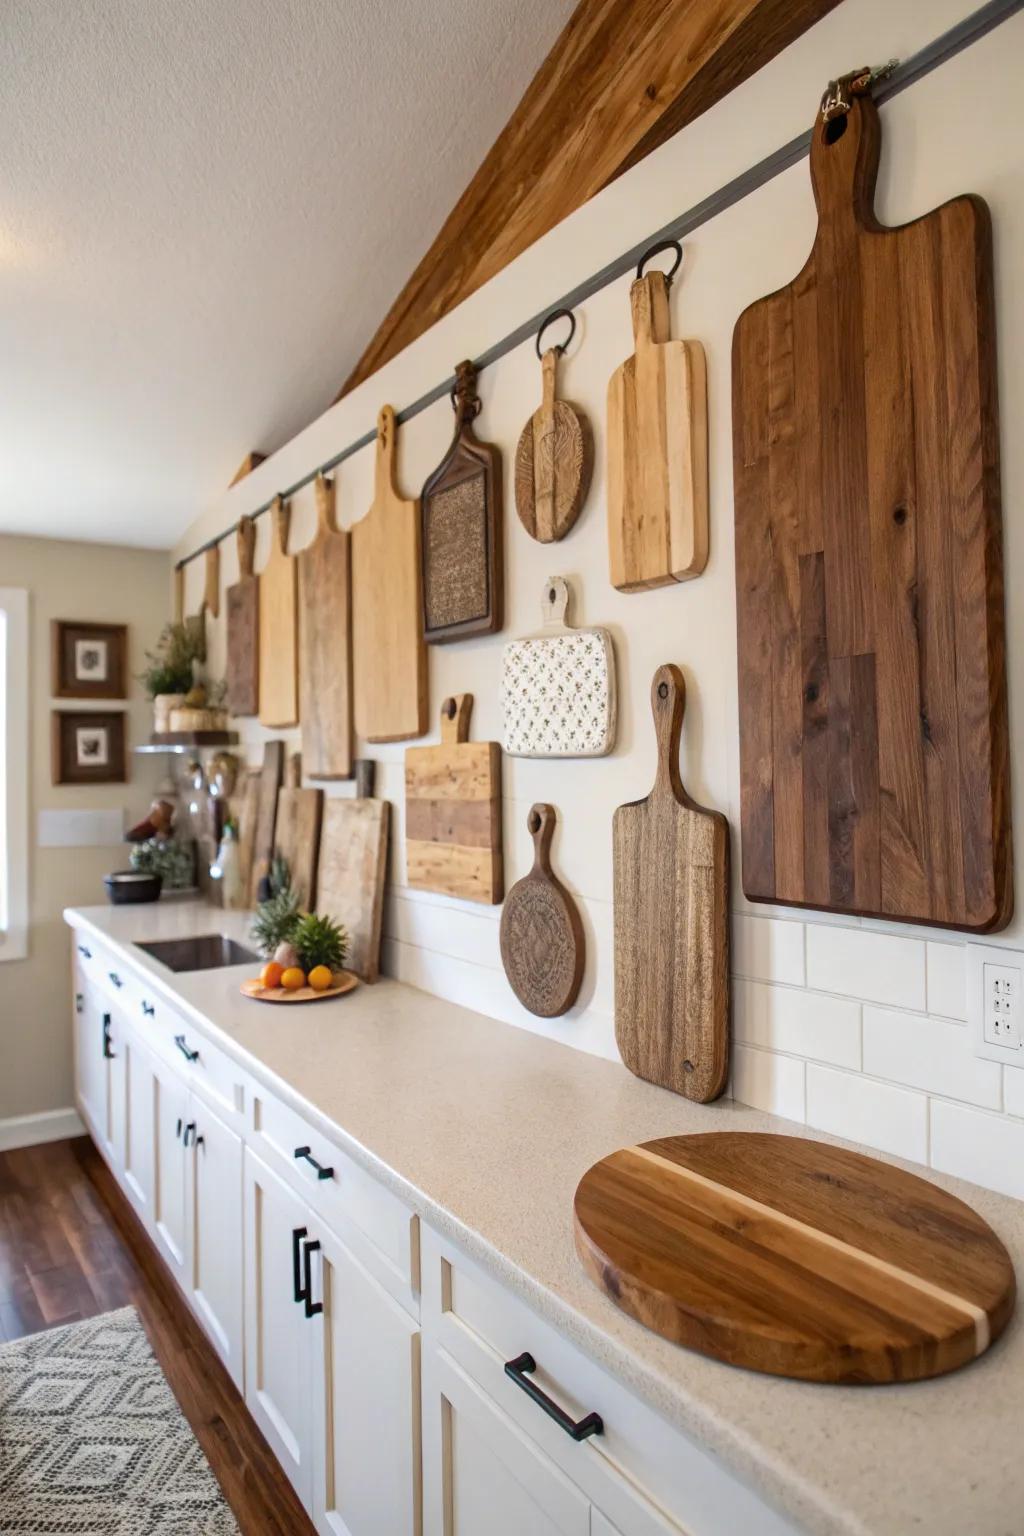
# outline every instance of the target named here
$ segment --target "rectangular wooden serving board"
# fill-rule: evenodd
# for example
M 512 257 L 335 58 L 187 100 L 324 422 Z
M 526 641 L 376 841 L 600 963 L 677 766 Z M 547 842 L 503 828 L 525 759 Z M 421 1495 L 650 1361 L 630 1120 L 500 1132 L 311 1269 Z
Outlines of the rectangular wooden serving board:
M 882 228 L 872 210 L 881 131 L 873 101 L 852 91 L 846 111 L 814 127 L 810 163 L 820 221 L 812 254 L 794 281 L 745 310 L 732 341 L 743 888 L 749 899 L 982 931 L 1004 927 L 1013 909 L 991 234 L 986 204 L 963 195 L 901 228 Z
M 384 800 L 365 798 L 332 798 L 324 804 L 317 888 L 317 909 L 345 926 L 351 942 L 344 965 L 366 982 L 374 982 L 379 974 L 382 917 L 390 812 L 390 805 Z
M 441 745 L 407 749 L 405 765 L 407 881 L 413 887 L 490 904 L 500 903 L 503 894 L 502 814 L 501 807 L 501 748 L 496 742 L 468 742 L 468 732 L 473 699 L 469 693 L 444 700 L 441 710 Z

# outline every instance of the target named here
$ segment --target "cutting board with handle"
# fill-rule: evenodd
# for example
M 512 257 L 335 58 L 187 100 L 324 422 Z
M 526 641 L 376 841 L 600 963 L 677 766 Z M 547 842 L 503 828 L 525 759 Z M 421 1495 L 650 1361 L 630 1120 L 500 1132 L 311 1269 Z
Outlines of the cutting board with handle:
M 275 851 L 288 865 L 291 883 L 298 896 L 301 910 L 313 911 L 317 904 L 317 884 L 324 792 L 318 788 L 303 788 L 286 786 L 279 790 L 275 834 Z
M 551 870 L 550 851 L 556 820 L 553 806 L 539 802 L 531 808 L 526 822 L 534 844 L 534 863 L 529 873 L 515 884 L 505 899 L 500 926 L 500 949 L 506 976 L 520 1003 L 539 1017 L 559 1017 L 571 1008 L 578 994 L 585 965 L 585 937 L 579 911 L 571 895 Z
M 317 909 L 343 924 L 349 935 L 350 945 L 345 964 L 365 982 L 374 982 L 379 976 L 383 903 L 386 871 L 390 809 L 388 802 L 374 798 L 331 798 L 325 802 L 322 822 L 317 895 Z
M 684 677 L 676 666 L 666 663 L 656 671 L 650 694 L 657 740 L 657 769 L 654 787 L 645 800 L 618 807 L 613 817 L 613 871 L 616 1039 L 623 1062 L 636 1075 L 701 1103 L 722 1093 L 727 1079 L 729 1030 L 729 833 L 725 816 L 697 805 L 683 789 L 678 764 L 685 695 Z
M 669 279 L 659 270 L 637 276 L 630 297 L 635 344 L 634 354 L 615 371 L 609 383 L 607 401 L 607 515 L 611 583 L 628 593 L 690 579 L 704 571 L 708 556 L 707 388 L 705 355 L 700 342 L 670 338 Z
M 576 1249 L 588 1274 L 623 1311 L 669 1340 L 737 1366 L 807 1381 L 866 1384 L 916 1380 L 939 1375 L 975 1359 L 999 1336 L 1014 1311 L 1016 1278 L 1006 1248 L 985 1221 L 969 1206 L 925 1179 L 862 1154 L 809 1139 L 761 1133 L 712 1132 L 665 1138 L 613 1152 L 585 1173 L 573 1201 Z
M 374 498 L 368 513 L 351 529 L 353 675 L 354 720 L 357 733 L 368 742 L 399 741 L 424 734 L 427 729 L 427 663 L 422 631 L 422 603 L 419 508 L 417 502 L 401 499 L 395 485 L 396 423 L 393 407 L 383 406 L 378 415 Z
M 444 643 L 499 631 L 503 625 L 504 597 L 502 463 L 500 448 L 478 440 L 472 425 L 482 406 L 476 390 L 476 370 L 470 361 L 459 363 L 452 398 L 456 419 L 456 433 L 442 462 L 427 479 L 421 495 L 424 635 L 428 643 Z
M 261 898 L 260 892 L 261 884 L 269 875 L 273 858 L 279 791 L 283 780 L 284 764 L 284 745 L 281 740 L 265 742 L 258 798 L 258 811 L 251 860 L 249 904 L 254 907 Z
M 349 778 L 352 771 L 352 689 L 350 535 L 335 524 L 335 481 L 318 474 L 315 484 L 318 526 L 313 541 L 297 555 L 299 595 L 299 673 L 303 754 L 306 774 L 315 779 Z
M 239 825 L 239 860 L 242 888 L 247 894 L 247 903 L 251 905 L 252 878 L 257 827 L 259 818 L 261 781 L 262 775 L 258 769 L 244 771 L 239 784 L 234 809 Z
M 542 381 L 542 401 L 520 436 L 515 459 L 514 488 L 517 513 L 524 528 L 531 537 L 545 544 L 563 539 L 575 524 L 587 495 L 593 467 L 593 439 L 587 416 L 569 402 L 556 396 L 558 360 L 567 343 L 546 349 L 541 357 Z M 562 311 L 572 322 L 571 338 L 576 323 L 570 312 Z
M 470 742 L 468 738 L 473 699 L 472 693 L 447 698 L 441 706 L 440 745 L 408 748 L 405 756 L 407 881 L 410 886 L 489 904 L 500 903 L 503 893 L 503 867 L 500 746 L 495 742 Z
M 1013 907 L 991 237 L 988 209 L 976 196 L 960 196 L 901 228 L 884 228 L 872 212 L 881 130 L 864 71 L 836 83 L 813 129 L 810 165 L 819 225 L 809 262 L 790 284 L 743 311 L 732 339 L 743 887 L 750 899 L 977 930 L 1004 926 Z
M 291 507 L 279 495 L 273 503 L 270 550 L 266 564 L 259 576 L 259 719 L 263 725 L 276 728 L 290 727 L 298 723 L 298 663 L 297 562 L 287 551 Z
M 236 717 L 257 716 L 259 708 L 259 580 L 253 573 L 256 526 L 250 517 L 241 517 L 237 530 L 239 579 L 226 590 L 227 708 Z
M 538 635 L 509 642 L 504 648 L 502 672 L 503 746 L 508 754 L 527 757 L 585 757 L 606 755 L 615 745 L 617 718 L 615 659 L 610 632 L 600 628 L 575 629 L 567 624 L 571 592 L 566 579 L 556 575 L 545 582 L 541 604 L 544 627 Z

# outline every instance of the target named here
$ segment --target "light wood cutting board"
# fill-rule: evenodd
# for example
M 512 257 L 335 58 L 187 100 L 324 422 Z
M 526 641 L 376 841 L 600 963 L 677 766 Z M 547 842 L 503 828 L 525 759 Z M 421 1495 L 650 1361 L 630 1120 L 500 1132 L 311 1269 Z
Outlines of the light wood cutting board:
M 320 788 L 295 788 L 286 786 L 279 791 L 275 835 L 275 851 L 287 862 L 292 886 L 298 895 L 300 907 L 305 911 L 315 910 L 317 902 L 317 880 L 324 794 Z
M 345 925 L 351 942 L 345 965 L 365 982 L 374 982 L 379 974 L 382 919 L 390 817 L 389 802 L 372 798 L 330 799 L 325 803 L 321 834 L 317 895 L 318 910 Z
M 275 728 L 289 727 L 298 723 L 297 563 L 287 552 L 290 512 L 289 507 L 279 495 L 273 504 L 270 552 L 267 562 L 259 577 L 259 718 L 263 725 Z
M 237 717 L 256 716 L 259 709 L 259 578 L 252 574 L 256 531 L 251 517 L 241 517 L 237 531 L 239 578 L 226 592 L 227 626 L 227 703 L 231 714 Z
M 305 773 L 313 779 L 335 779 L 351 777 L 353 747 L 350 558 L 350 533 L 337 528 L 335 514 L 335 481 L 319 475 L 315 483 L 318 525 L 313 542 L 298 554 L 300 712 Z
M 543 589 L 541 607 L 544 627 L 539 634 L 510 642 L 504 647 L 502 671 L 503 749 L 511 755 L 527 757 L 585 757 L 606 755 L 615 745 L 617 714 L 615 659 L 610 632 L 599 628 L 575 629 L 568 624 L 570 589 L 565 577 L 549 577 Z
M 501 807 L 501 748 L 496 742 L 468 742 L 473 695 L 463 694 L 445 700 L 441 709 L 441 745 L 407 749 L 405 758 L 407 879 L 410 886 L 489 904 L 500 903 L 503 893 L 502 818 Z
M 704 570 L 708 556 L 707 398 L 705 356 L 700 342 L 671 339 L 667 280 L 656 270 L 636 279 L 630 293 L 636 352 L 612 374 L 607 396 L 607 511 L 611 584 L 622 591 L 635 591 L 692 579 Z
M 613 817 L 613 863 L 616 1039 L 624 1064 L 638 1076 L 702 1103 L 716 1098 L 725 1088 L 728 1070 L 729 1004 L 729 838 L 726 817 L 695 804 L 683 788 L 678 763 L 685 694 L 684 678 L 676 665 L 659 666 L 652 683 L 651 700 L 657 739 L 657 775 L 647 799 L 618 807 Z
M 354 726 L 364 740 L 372 742 L 400 741 L 424 734 L 427 728 L 427 662 L 422 630 L 422 600 L 419 503 L 401 499 L 395 486 L 395 414 L 391 406 L 383 406 L 378 416 L 374 499 L 366 516 L 351 529 Z
M 666 1138 L 617 1151 L 590 1168 L 577 1187 L 574 1204 L 576 1249 L 588 1273 L 623 1311 L 675 1343 L 749 1369 L 816 1382 L 884 1383 L 936 1376 L 975 1359 L 999 1336 L 1014 1311 L 1015 1275 L 1006 1249 L 985 1221 L 969 1206 L 924 1179 L 864 1155 L 812 1140 L 759 1133 L 718 1132 Z

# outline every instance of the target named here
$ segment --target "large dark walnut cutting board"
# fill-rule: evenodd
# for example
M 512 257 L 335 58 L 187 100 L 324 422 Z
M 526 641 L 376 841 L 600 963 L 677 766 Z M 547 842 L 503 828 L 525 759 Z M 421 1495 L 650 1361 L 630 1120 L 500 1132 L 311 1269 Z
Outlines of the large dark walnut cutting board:
M 743 888 L 754 899 L 984 931 L 1003 927 L 1013 910 L 991 236 L 988 209 L 978 197 L 961 196 L 899 229 L 879 226 L 872 205 L 881 134 L 877 109 L 855 84 L 840 82 L 847 108 L 814 124 L 810 167 L 820 221 L 811 255 L 795 281 L 744 311 L 732 341 Z
M 977 1212 L 928 1181 L 864 1155 L 808 1139 L 757 1133 L 713 1132 L 667 1138 L 616 1151 L 590 1168 L 577 1187 L 574 1204 L 576 1249 L 588 1273 L 623 1311 L 670 1340 L 734 1365 L 815 1382 L 884 1383 L 934 1377 L 975 1359 L 999 1336 L 1014 1311 L 1016 1278 L 1004 1245 Z

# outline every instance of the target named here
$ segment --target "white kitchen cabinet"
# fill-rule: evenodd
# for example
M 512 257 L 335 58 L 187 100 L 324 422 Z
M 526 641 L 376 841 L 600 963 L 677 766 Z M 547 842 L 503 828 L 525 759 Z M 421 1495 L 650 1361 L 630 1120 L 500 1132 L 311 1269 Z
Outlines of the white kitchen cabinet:
M 153 1233 L 162 1255 L 179 1285 L 186 1289 L 188 1227 L 185 1138 L 189 1099 L 188 1090 L 171 1067 L 153 1058 Z
M 186 1139 L 188 1264 L 189 1281 L 193 1305 L 237 1386 L 241 1389 L 244 1383 L 242 1298 L 243 1294 L 243 1235 L 241 1213 L 243 1174 L 242 1140 L 194 1093 L 190 1097 L 184 1135 Z
M 124 1126 L 122 1141 L 122 1166 L 124 1187 L 143 1223 L 151 1229 L 153 1222 L 155 1092 L 153 1061 L 147 1048 L 131 1029 L 121 1031 L 121 1048 L 123 1052 Z
M 90 984 L 79 981 L 75 999 L 75 1048 L 77 1093 L 79 1105 L 90 1128 L 105 1149 L 109 1144 L 109 1076 L 107 1050 L 108 1009 L 105 1000 Z

